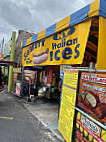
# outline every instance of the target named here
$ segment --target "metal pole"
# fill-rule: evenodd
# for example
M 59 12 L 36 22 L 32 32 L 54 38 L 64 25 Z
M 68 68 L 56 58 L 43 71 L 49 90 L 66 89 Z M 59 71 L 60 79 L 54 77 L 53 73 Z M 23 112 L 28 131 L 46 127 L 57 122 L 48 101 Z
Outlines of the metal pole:
M 24 79 L 24 67 L 22 67 L 22 72 L 21 85 L 21 96 L 23 96 L 23 91 Z
M 11 48 L 10 61 L 14 61 L 15 47 L 15 42 L 16 32 L 13 31 L 12 34 L 12 43 Z M 13 67 L 11 64 L 9 67 L 9 72 L 8 85 L 8 92 L 11 92 L 12 79 Z

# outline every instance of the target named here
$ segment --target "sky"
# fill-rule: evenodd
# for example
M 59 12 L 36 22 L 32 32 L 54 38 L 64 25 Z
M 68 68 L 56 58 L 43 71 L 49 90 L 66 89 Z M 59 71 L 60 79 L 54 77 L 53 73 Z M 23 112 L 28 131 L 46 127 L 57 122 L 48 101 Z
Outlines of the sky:
M 87 5 L 93 1 L 95 0 L 0 0 L 0 41 L 4 38 L 5 43 L 11 38 L 12 32 L 12 31 L 16 31 L 16 34 L 19 29 L 24 30 L 31 32 L 36 33 L 37 33 L 50 26 L 57 22 L 73 13 Z

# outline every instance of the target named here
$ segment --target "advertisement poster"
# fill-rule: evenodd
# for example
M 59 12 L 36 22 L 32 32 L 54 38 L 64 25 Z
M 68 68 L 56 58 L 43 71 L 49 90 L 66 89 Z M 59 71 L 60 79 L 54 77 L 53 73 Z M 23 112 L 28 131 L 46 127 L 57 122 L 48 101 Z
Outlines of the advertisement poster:
M 76 96 L 77 91 L 78 75 L 78 71 L 71 70 L 67 70 L 67 68 L 64 72 L 64 77 L 62 91 L 62 96 L 61 105 L 59 119 L 58 129 L 66 141 L 66 142 L 70 142 L 72 141 L 73 127 L 74 116 L 75 112 Z
M 13 73 L 13 83 L 15 84 L 18 78 L 18 73 Z
M 20 96 L 21 87 L 21 83 L 19 82 L 16 83 L 16 87 L 15 94 L 18 96 Z
M 77 113 L 76 128 L 76 142 L 106 142 L 106 130 L 105 130 L 99 126 L 83 115 L 79 112 Z
M 50 36 L 46 38 L 28 45 L 22 48 L 22 65 L 25 66 L 47 65 L 51 65 L 70 64 L 81 64 L 83 61 L 85 49 L 89 33 L 91 24 L 91 20 L 84 22 L 64 30 L 60 32 Z
M 80 87 L 78 101 L 78 105 L 79 107 L 93 115 L 96 119 L 100 120 L 102 123 L 106 123 L 106 74 L 94 73 L 87 73 L 83 72 L 81 75 L 80 83 Z
M 28 82 L 29 82 L 30 80 L 32 85 L 34 83 L 35 75 L 36 71 L 26 70 L 24 70 L 24 80 Z

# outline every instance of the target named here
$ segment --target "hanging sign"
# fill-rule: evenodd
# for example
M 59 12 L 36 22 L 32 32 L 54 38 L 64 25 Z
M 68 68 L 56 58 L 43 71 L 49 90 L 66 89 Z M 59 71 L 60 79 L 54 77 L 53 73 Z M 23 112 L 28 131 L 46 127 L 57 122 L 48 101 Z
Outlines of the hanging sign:
M 44 65 L 51 65 L 70 64 L 81 64 L 83 61 L 85 49 L 89 33 L 91 24 L 91 20 L 84 22 L 64 30 L 51 36 L 27 46 L 22 49 L 22 62 L 23 66 L 27 66 Z

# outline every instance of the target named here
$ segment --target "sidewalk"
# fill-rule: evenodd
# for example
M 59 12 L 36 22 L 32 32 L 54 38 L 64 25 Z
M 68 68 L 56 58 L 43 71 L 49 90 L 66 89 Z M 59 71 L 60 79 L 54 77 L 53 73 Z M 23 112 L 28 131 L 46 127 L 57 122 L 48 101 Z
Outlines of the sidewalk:
M 55 136 L 63 142 L 64 142 L 64 138 L 61 135 L 58 130 L 58 103 L 54 102 L 49 102 L 49 100 L 46 104 L 42 99 L 37 99 L 35 103 L 33 100 L 33 98 L 31 102 L 27 102 L 27 100 L 25 99 L 19 99 L 19 103 L 20 101 L 24 107 L 34 116 L 46 127 L 52 131 Z
M 45 103 L 43 100 L 44 99 L 37 99 L 35 103 L 32 97 L 32 101 L 31 102 L 27 102 L 27 99 L 23 99 L 17 96 L 16 96 L 13 94 L 14 97 L 17 97 L 18 102 L 19 102 L 34 116 L 47 128 L 52 131 L 52 132 L 60 141 L 65 142 L 65 141 L 61 134 L 59 133 L 58 128 L 58 108 L 59 110 L 58 106 L 59 107 L 57 102 L 53 101 L 55 102 L 49 102 L 49 101 Z M 7 86 L 5 86 L 4 89 L 7 90 Z

